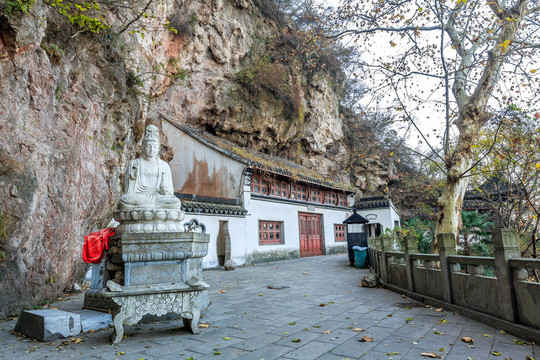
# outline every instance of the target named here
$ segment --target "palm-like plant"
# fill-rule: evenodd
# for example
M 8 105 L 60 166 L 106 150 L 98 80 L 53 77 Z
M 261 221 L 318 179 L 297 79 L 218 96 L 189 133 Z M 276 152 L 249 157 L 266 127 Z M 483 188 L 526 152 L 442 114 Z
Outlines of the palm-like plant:
M 472 236 L 477 235 L 475 236 L 485 237 L 489 234 L 489 230 L 493 229 L 494 223 L 487 220 L 488 214 L 481 214 L 477 211 L 462 211 L 462 226 L 461 233 L 463 237 L 464 241 L 464 251 L 465 255 L 470 256 L 471 254 L 470 240 Z

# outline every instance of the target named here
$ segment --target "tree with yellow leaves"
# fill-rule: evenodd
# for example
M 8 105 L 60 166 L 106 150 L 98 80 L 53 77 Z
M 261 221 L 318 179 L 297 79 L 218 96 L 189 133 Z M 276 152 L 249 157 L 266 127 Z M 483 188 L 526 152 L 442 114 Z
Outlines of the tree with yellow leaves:
M 418 130 L 418 141 L 425 143 L 436 156 L 432 159 L 446 176 L 445 188 L 438 201 L 437 233 L 460 233 L 463 200 L 469 181 L 468 176 L 474 167 L 478 149 L 474 146 L 488 121 L 511 102 L 523 108 L 532 108 L 539 100 L 539 79 L 536 75 L 540 45 L 540 4 L 532 0 L 443 0 L 343 0 L 327 23 L 326 37 L 355 39 L 369 55 L 364 56 L 362 77 L 379 96 L 377 104 L 385 103 L 406 122 Z M 442 134 L 438 129 L 433 135 L 421 130 L 418 118 L 443 126 Z

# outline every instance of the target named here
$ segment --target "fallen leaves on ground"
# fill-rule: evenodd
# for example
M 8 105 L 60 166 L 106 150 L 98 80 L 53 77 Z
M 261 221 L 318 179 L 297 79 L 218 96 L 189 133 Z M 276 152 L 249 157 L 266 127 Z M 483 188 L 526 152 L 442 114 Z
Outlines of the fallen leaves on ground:
M 223 353 L 220 351 L 216 351 L 216 353 L 215 351 L 213 355 L 220 355 Z
M 326 306 L 328 304 L 322 303 L 320 303 L 319 306 L 322 307 Z
M 491 337 L 489 338 L 493 337 L 489 334 L 481 334 L 485 337 Z
M 496 351 L 495 350 L 492 354 L 495 356 L 501 356 L 502 354 L 500 352 Z
M 301 339 L 293 339 L 292 342 L 299 343 L 297 342 L 301 342 Z
M 474 340 L 472 338 L 468 337 L 461 337 L 461 340 L 466 343 L 473 344 L 474 342 Z
M 373 342 L 373 338 L 371 337 L 369 337 L 365 335 L 364 337 L 358 340 L 358 341 L 363 342 Z
M 297 324 L 294 322 L 292 322 L 287 325 L 293 325 Z
M 199 327 L 203 328 L 207 328 L 211 325 L 210 324 L 206 324 L 202 323 L 198 325 Z
M 445 333 L 440 332 L 436 330 L 435 329 L 434 334 L 441 335 L 445 335 Z
M 530 356 L 526 356 L 526 360 L 536 360 L 534 358 Z
M 217 292 L 220 293 L 224 293 L 225 291 L 221 289 Z
M 362 328 L 358 328 L 354 327 L 356 328 L 352 328 L 352 331 L 356 332 L 360 332 L 365 330 Z
M 326 331 L 321 332 L 324 334 L 329 334 L 332 332 L 330 330 L 326 330 Z
M 386 355 L 391 355 L 389 356 L 393 355 L 397 355 L 400 353 L 396 352 L 387 352 Z
M 439 308 L 434 311 L 438 312 L 442 312 L 443 310 L 443 308 Z
M 421 356 L 432 358 L 440 358 L 442 357 L 438 355 L 433 352 L 429 353 L 424 352 L 420 354 L 422 355 Z
M 232 339 L 228 337 L 223 337 L 223 340 L 229 341 Z
M 530 345 L 530 343 L 523 341 L 515 339 L 511 340 L 514 341 L 516 344 L 521 345 Z

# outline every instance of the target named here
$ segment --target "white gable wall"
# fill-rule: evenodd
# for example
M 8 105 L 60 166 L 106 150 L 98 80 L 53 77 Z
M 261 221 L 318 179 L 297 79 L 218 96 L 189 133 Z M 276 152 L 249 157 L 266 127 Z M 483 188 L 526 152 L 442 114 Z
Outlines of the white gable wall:
M 388 229 L 392 230 L 395 226 L 396 220 L 401 227 L 401 224 L 400 218 L 392 203 L 387 207 L 382 208 L 362 209 L 358 209 L 357 213 L 362 216 L 369 220 L 369 224 L 378 223 L 382 225 L 382 234 Z
M 230 236 L 231 250 L 231 257 L 237 265 L 245 265 L 246 246 L 248 234 L 249 233 L 246 229 L 246 218 L 241 216 L 214 215 L 186 213 L 185 220 L 186 222 L 194 218 L 196 218 L 206 226 L 206 233 L 210 235 L 210 241 L 208 249 L 208 253 L 203 259 L 203 268 L 214 268 L 219 267 L 217 253 L 217 238 L 219 230 L 220 221 L 228 221 L 228 227 Z
M 169 145 L 174 152 L 174 156 L 170 163 L 173 181 L 174 191 L 181 193 L 194 194 L 203 196 L 227 198 L 238 198 L 241 192 L 242 176 L 246 165 L 238 161 L 224 155 L 218 151 L 196 140 L 167 121 L 162 121 L 164 132 L 167 136 Z

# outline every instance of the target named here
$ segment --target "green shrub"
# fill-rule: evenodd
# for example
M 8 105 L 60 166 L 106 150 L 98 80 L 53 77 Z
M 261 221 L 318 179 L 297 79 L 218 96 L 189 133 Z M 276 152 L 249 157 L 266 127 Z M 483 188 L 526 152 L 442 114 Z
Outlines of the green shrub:
M 46 52 L 51 60 L 58 62 L 61 60 L 64 55 L 64 51 L 61 49 L 55 44 L 51 43 L 49 44 L 43 43 L 41 46 Z
M 257 57 L 251 64 L 246 66 L 235 74 L 234 81 L 246 88 L 253 97 L 257 97 L 262 92 L 270 93 L 275 98 L 285 102 L 287 105 L 285 109 L 285 116 L 296 120 L 300 123 L 303 119 L 301 91 L 300 86 L 292 82 L 288 69 L 285 65 L 278 62 L 274 62 L 270 56 L 266 55 L 261 57 Z
M 10 18 L 15 14 L 28 14 L 28 12 L 35 2 L 35 0 L 8 0 L 10 1 L 6 1 L 4 7 L 3 11 L 8 19 Z

